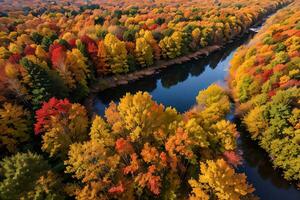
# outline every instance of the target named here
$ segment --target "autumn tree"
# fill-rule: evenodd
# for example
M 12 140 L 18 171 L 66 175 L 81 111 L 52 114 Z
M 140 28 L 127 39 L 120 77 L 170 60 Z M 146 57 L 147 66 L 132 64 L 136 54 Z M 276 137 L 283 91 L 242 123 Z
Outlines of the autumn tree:
M 31 124 L 30 115 L 29 111 L 25 109 L 21 106 L 16 104 L 8 103 L 4 103 L 1 108 L 0 111 L 0 119 L 1 135 L 0 139 L 1 143 L 0 147 L 3 149 L 7 150 L 7 151 L 12 153 L 16 152 L 19 148 L 22 143 L 23 145 L 25 141 L 26 142 L 30 140 Z
M 65 157 L 71 144 L 85 140 L 86 136 L 88 123 L 88 119 L 86 111 L 84 107 L 79 104 L 74 104 L 70 103 L 67 99 L 63 100 L 59 100 L 55 98 L 51 98 L 48 102 L 44 102 L 41 108 L 36 111 L 36 121 L 34 129 L 36 135 L 42 135 L 43 142 L 42 146 L 42 150 L 50 154 L 50 156 L 58 156 Z
M 127 51 L 125 45 L 125 43 L 119 40 L 117 37 L 110 33 L 108 33 L 105 37 L 104 42 L 106 53 L 107 53 L 108 63 L 111 69 L 111 72 L 116 73 L 124 73 L 128 72 L 127 57 Z
M 246 176 L 243 174 L 235 173 L 234 169 L 227 164 L 222 158 L 217 160 L 209 160 L 205 162 L 200 162 L 200 173 L 198 181 L 193 179 L 189 180 L 189 182 L 192 187 L 192 193 L 190 197 L 191 200 L 201 199 L 205 199 L 209 200 L 211 196 L 215 196 L 221 200 L 238 200 L 242 197 L 253 192 L 254 190 L 252 186 L 247 183 Z
M 181 55 L 181 53 L 183 42 L 183 33 L 178 31 L 175 31 L 171 36 L 167 36 L 162 39 L 159 43 L 159 45 L 162 50 L 162 54 L 164 58 L 168 58 L 172 59 L 177 57 Z
M 153 63 L 153 55 L 151 46 L 147 43 L 146 39 L 142 38 L 137 38 L 136 43 L 135 53 L 136 57 L 137 60 L 142 67 L 151 66 Z

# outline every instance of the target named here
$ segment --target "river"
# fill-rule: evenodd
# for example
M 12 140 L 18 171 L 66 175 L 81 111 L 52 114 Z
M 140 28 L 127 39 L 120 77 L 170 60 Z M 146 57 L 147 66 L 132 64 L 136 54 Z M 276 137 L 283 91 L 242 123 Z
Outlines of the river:
M 250 33 L 230 44 L 226 45 L 223 49 L 208 56 L 179 65 L 175 65 L 163 70 L 158 74 L 121 86 L 100 92 L 94 102 L 94 111 L 100 115 L 103 115 L 106 106 L 112 101 L 118 102 L 118 100 L 128 92 L 133 93 L 140 91 L 146 91 L 150 93 L 154 100 L 165 105 L 174 107 L 181 112 L 185 112 L 196 103 L 195 98 L 200 90 L 207 88 L 210 84 L 215 83 L 226 86 L 225 80 L 228 74 L 229 63 L 239 46 L 246 44 L 255 35 L 254 31 Z M 258 145 L 249 138 L 247 133 L 237 119 L 230 117 L 234 121 L 238 122 L 238 129 L 241 135 L 238 141 L 238 147 L 243 153 L 243 164 L 237 170 L 246 174 L 249 182 L 256 188 L 255 194 L 263 200 L 300 200 L 300 193 L 297 189 L 282 178 L 279 171 L 273 169 L 266 152 L 261 149 Z

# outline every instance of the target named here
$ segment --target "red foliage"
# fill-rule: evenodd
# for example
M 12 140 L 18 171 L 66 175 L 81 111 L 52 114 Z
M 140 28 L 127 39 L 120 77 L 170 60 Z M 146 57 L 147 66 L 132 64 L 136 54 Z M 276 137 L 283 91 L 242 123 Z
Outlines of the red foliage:
M 276 64 L 278 65 L 274 66 L 273 71 L 275 72 L 279 72 L 283 70 L 285 67 L 286 69 L 286 65 L 282 64 Z
M 270 70 L 266 70 L 262 73 L 261 78 L 262 76 L 262 81 L 264 82 L 268 80 L 271 75 L 273 74 L 273 70 L 271 68 Z
M 133 55 L 134 55 L 135 47 L 135 43 L 133 42 L 125 42 L 127 52 Z
M 272 85 L 272 89 L 275 89 L 281 86 L 280 85 L 279 83 L 273 83 Z
M 36 115 L 35 117 L 37 122 L 36 122 L 34 126 L 34 130 L 36 135 L 40 133 L 42 131 L 42 127 L 50 123 L 50 121 L 51 117 L 59 115 L 62 115 L 68 112 L 72 105 L 71 104 L 68 99 L 60 100 L 57 99 L 53 97 L 48 102 L 44 102 L 42 106 L 39 110 L 36 111 Z
M 290 29 L 288 30 L 287 30 L 283 32 L 280 33 L 283 35 L 287 35 L 289 37 L 296 35 L 294 36 L 300 36 L 300 30 L 294 29 Z
M 148 28 L 149 27 L 145 24 L 143 24 L 141 28 L 142 29 L 147 30 Z
M 120 184 L 117 186 L 111 187 L 108 191 L 109 193 L 114 194 L 123 193 L 124 191 L 124 187 L 122 183 L 118 183 Z
M 76 40 L 77 39 L 73 38 L 69 40 L 68 43 L 71 47 L 72 48 L 76 48 Z
M 57 43 L 56 43 L 52 45 L 51 45 L 49 49 L 51 59 L 52 63 L 53 66 L 55 67 L 59 67 L 64 61 L 66 57 L 65 47 Z
M 134 153 L 130 155 L 131 160 L 130 165 L 127 166 L 123 168 L 123 173 L 126 175 L 130 173 L 130 174 L 134 174 L 139 168 L 139 164 L 137 155 L 138 154 Z
M 88 52 L 91 56 L 97 56 L 98 49 L 97 44 L 95 41 L 88 36 L 86 35 L 85 35 L 81 37 L 81 40 L 85 45 Z
M 294 51 L 290 53 L 289 54 L 290 59 L 291 58 L 296 57 L 300 57 L 300 51 Z
M 117 152 L 121 154 L 126 153 L 124 154 L 128 153 L 132 153 L 133 152 L 133 148 L 129 141 L 126 140 L 122 138 L 121 138 L 117 139 L 117 140 L 115 144 L 115 148 Z
M 150 178 L 148 180 L 147 186 L 150 191 L 157 195 L 161 194 L 160 193 L 160 188 L 161 184 L 160 182 L 160 178 L 161 177 L 152 175 L 155 173 L 156 167 L 154 165 L 150 165 L 152 166 L 149 166 L 148 171 L 146 176 L 149 176 L 146 178 Z
M 27 45 L 24 50 L 24 54 L 27 55 L 34 55 L 35 53 L 35 48 L 34 48 L 29 45 Z
M 158 24 L 154 24 L 150 26 L 147 28 L 150 30 L 155 30 L 158 26 Z
M 265 64 L 266 61 L 264 56 L 262 56 L 258 55 L 256 58 L 257 65 L 261 65 Z
M 13 54 L 8 58 L 10 59 L 8 59 L 10 63 L 15 64 L 19 63 L 20 59 L 21 59 L 21 55 L 17 53 Z
M 160 193 L 160 177 L 158 176 L 152 176 L 148 182 L 148 186 L 149 190 L 155 194 L 155 195 L 159 195 Z
M 167 166 L 167 156 L 165 152 L 162 152 L 160 155 L 161 163 L 159 163 L 163 166 Z
M 233 166 L 237 167 L 237 166 L 242 164 L 242 159 L 241 154 L 240 156 L 237 152 L 233 151 L 225 151 L 223 154 L 224 157 L 227 162 Z
M 283 32 L 278 32 L 280 33 L 275 33 L 277 34 L 273 35 L 273 40 L 278 43 L 279 42 L 280 42 L 286 39 L 288 36 L 284 34 L 281 33 Z
M 268 96 L 271 97 L 275 95 L 276 93 L 276 91 L 275 90 L 271 90 L 270 92 L 269 90 Z
M 290 80 L 285 83 L 280 85 L 281 88 L 288 88 L 296 86 L 296 87 L 300 86 L 300 81 L 298 80 L 292 79 Z

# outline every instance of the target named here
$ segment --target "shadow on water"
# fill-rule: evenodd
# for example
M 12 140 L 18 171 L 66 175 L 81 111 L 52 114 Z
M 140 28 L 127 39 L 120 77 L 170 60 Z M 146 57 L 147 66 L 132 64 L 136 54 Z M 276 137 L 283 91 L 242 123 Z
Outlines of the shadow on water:
M 195 104 L 195 98 L 200 90 L 207 88 L 211 84 L 216 82 L 224 86 L 227 74 L 229 63 L 238 47 L 249 42 L 255 33 L 251 33 L 231 44 L 225 46 L 223 50 L 214 53 L 207 57 L 203 58 L 179 65 L 175 65 L 164 70 L 158 74 L 130 83 L 126 85 L 106 90 L 100 93 L 95 101 L 94 108 L 98 114 L 103 115 L 105 109 L 111 101 L 119 102 L 117 101 L 128 92 L 135 93 L 138 91 L 146 91 L 150 93 L 154 100 L 167 106 L 175 107 L 178 111 L 183 112 L 187 110 Z M 239 148 L 243 151 L 244 163 L 238 170 L 247 174 L 248 179 L 256 189 L 255 194 L 259 196 L 262 200 L 280 200 L 284 199 L 291 200 L 300 200 L 300 191 L 297 190 L 280 176 L 280 172 L 273 169 L 268 157 L 266 153 L 254 142 L 249 138 L 241 126 L 238 126 L 239 130 L 242 134 L 238 142 Z

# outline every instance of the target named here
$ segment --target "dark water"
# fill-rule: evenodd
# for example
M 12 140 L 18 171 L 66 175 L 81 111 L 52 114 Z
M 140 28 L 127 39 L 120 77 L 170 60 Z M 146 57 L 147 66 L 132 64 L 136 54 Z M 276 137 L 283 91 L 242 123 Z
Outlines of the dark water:
M 229 63 L 233 55 L 239 46 L 246 43 L 253 37 L 254 33 L 251 33 L 227 46 L 223 50 L 214 53 L 207 57 L 202 58 L 197 61 L 192 61 L 185 64 L 176 65 L 164 70 L 160 74 L 151 76 L 127 85 L 111 89 L 106 90 L 100 93 L 95 101 L 94 108 L 98 114 L 103 115 L 105 107 L 112 101 L 118 102 L 119 99 L 128 92 L 133 93 L 140 91 L 146 91 L 150 93 L 154 100 L 167 106 L 175 107 L 178 111 L 183 112 L 187 110 L 195 104 L 195 98 L 200 90 L 207 88 L 211 83 L 217 83 L 224 85 L 227 74 Z M 248 180 L 256 189 L 255 194 L 259 196 L 262 200 L 300 200 L 300 191 L 297 190 L 280 176 L 280 172 L 273 169 L 271 164 L 267 155 L 257 144 L 247 137 L 247 133 L 243 129 L 243 127 L 238 127 L 241 135 L 238 141 L 240 149 L 243 151 L 244 164 L 238 168 L 238 171 L 246 173 Z

